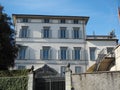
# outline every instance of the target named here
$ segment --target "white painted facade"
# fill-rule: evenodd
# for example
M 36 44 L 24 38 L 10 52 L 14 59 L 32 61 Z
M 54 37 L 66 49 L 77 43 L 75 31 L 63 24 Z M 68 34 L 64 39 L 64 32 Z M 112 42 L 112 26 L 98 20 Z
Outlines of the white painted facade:
M 62 69 L 62 66 L 64 70 L 64 68 L 69 62 L 71 65 L 71 69 L 75 74 L 75 70 L 77 72 L 85 72 L 88 67 L 92 65 L 95 61 L 97 57 L 97 54 L 104 48 L 110 47 L 114 48 L 117 44 L 117 40 L 116 37 L 108 38 L 110 37 L 109 35 L 103 36 L 87 36 L 86 33 L 86 25 L 88 21 L 89 17 L 73 16 L 59 16 L 39 15 L 29 15 L 13 14 L 13 18 L 16 32 L 17 33 L 16 38 L 16 42 L 19 46 L 19 48 L 23 47 L 26 49 L 23 51 L 21 50 L 24 54 L 22 58 L 18 58 L 15 62 L 15 69 L 24 68 L 31 68 L 32 64 L 34 66 L 35 70 L 41 67 L 45 64 L 46 64 L 53 68 L 60 73 L 61 73 Z M 90 58 L 90 47 L 94 47 L 95 49 L 95 60 L 91 61 Z M 26 33 L 29 35 L 22 35 L 22 38 L 21 35 L 21 30 L 25 29 L 24 28 L 28 30 L 27 32 L 22 31 L 22 33 Z M 49 32 L 49 37 L 46 38 L 46 36 L 45 31 L 46 27 Z M 47 51 L 44 50 L 49 50 L 48 54 L 50 54 L 46 57 L 45 55 L 42 54 L 47 54 Z M 49 22 L 45 23 L 45 19 L 49 20 Z M 60 53 L 64 54 L 62 58 L 61 56 Z M 63 34 L 62 38 L 61 38 L 60 34 Z M 75 33 L 77 32 L 78 29 L 79 34 Z M 60 31 L 64 28 L 63 32 Z M 77 54 L 75 58 L 75 53 Z M 65 37 L 64 38 L 64 33 L 65 33 Z M 76 30 L 76 31 L 73 30 L 77 29 Z M 76 60 L 74 59 L 77 58 Z
M 115 55 L 115 64 L 111 69 L 110 71 L 120 71 L 120 44 L 114 49 Z

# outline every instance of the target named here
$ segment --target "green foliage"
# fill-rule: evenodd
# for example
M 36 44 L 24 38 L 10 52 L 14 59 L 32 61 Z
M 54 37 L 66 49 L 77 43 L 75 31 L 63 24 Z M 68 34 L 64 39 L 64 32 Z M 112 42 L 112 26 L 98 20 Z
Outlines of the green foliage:
M 0 90 L 27 90 L 28 86 L 27 87 L 28 83 L 28 77 L 26 76 L 20 76 L 22 77 L 18 76 L 20 77 L 0 77 Z
M 15 38 L 13 36 L 15 35 L 15 31 L 11 28 L 11 19 L 7 14 L 3 12 L 3 6 L 0 5 L 0 70 L 7 70 L 10 68 L 8 67 L 13 67 L 14 65 L 14 61 L 17 56 L 18 48 L 16 47 Z
M 7 71 L 0 71 L 0 90 L 27 90 L 28 86 L 27 88 L 28 82 L 28 78 L 29 70 L 14 70 L 10 71 L 6 70 Z
M 0 77 L 7 77 L 20 76 L 27 76 L 30 70 L 29 69 L 25 70 L 27 69 L 23 70 L 14 70 L 10 71 L 6 70 L 4 71 L 0 71 Z

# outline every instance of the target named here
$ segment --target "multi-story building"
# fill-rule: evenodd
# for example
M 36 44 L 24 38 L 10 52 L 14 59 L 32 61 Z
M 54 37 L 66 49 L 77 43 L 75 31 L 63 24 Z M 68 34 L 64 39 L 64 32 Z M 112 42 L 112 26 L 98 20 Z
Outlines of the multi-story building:
M 14 62 L 16 63 L 15 67 L 16 69 L 31 68 L 31 66 L 34 66 L 35 70 L 41 67 L 46 64 L 54 69 L 59 73 L 61 73 L 62 76 L 66 66 L 69 62 L 70 63 L 73 73 L 78 73 L 85 72 L 87 68 L 93 64 L 97 58 L 98 53 L 104 48 L 108 48 L 108 51 L 115 47 L 117 45 L 117 41 L 116 37 L 109 35 L 99 35 L 101 36 L 95 35 L 87 36 L 86 33 L 86 25 L 88 21 L 89 17 L 77 16 L 63 16 L 43 15 L 35 15 L 13 14 L 13 18 L 16 32 L 17 33 L 16 38 L 16 43 L 17 43 L 19 47 L 19 51 L 17 60 Z

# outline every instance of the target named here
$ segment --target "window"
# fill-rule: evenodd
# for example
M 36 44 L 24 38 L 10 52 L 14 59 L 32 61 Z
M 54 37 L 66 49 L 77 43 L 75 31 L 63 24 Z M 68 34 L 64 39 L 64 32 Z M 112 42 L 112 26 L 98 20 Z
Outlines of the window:
M 22 22 L 26 22 L 24 23 L 28 22 L 28 18 L 24 18 L 23 17 Z
M 28 26 L 22 26 L 22 29 L 20 31 L 20 36 L 21 38 L 25 38 L 29 37 L 30 31 L 28 28 Z
M 44 46 L 42 52 L 41 53 L 41 57 L 42 55 L 41 59 L 46 60 L 50 59 L 51 57 L 51 51 L 49 46 Z
M 44 19 L 44 23 L 49 23 L 49 19 Z
M 73 53 L 73 59 L 76 60 L 80 60 L 81 58 L 80 53 L 81 55 L 81 48 L 79 47 L 74 47 L 74 52 L 73 50 L 74 55 Z
M 67 38 L 67 32 L 66 27 L 62 27 L 60 28 L 60 32 L 59 35 L 60 33 L 60 38 Z
M 112 52 L 114 48 L 112 47 L 107 47 L 107 53 L 111 53 Z
M 64 77 L 65 76 L 65 72 L 66 68 L 67 67 L 63 66 L 61 68 L 61 76 Z
M 18 66 L 18 70 L 20 70 L 25 69 L 25 66 Z
M 43 32 L 43 38 L 50 38 L 51 34 L 50 29 L 50 27 L 44 27 Z
M 74 24 L 78 24 L 78 20 L 76 19 L 74 20 L 73 21 Z
M 95 60 L 95 56 L 96 48 L 94 47 L 90 47 L 90 60 L 94 61 Z
M 25 46 L 21 46 L 18 53 L 18 59 L 25 59 L 25 58 L 26 54 L 25 56 L 27 47 Z
M 81 67 L 77 66 L 75 68 L 75 72 L 76 74 L 80 74 L 82 71 L 81 72 Z
M 82 38 L 82 32 L 79 27 L 74 27 L 73 30 L 73 37 L 74 39 L 78 39 Z
M 66 23 L 65 19 L 61 19 L 60 22 L 61 23 Z
M 67 55 L 68 54 L 67 47 L 61 47 L 60 50 L 60 59 L 62 60 L 66 60 L 68 58 Z

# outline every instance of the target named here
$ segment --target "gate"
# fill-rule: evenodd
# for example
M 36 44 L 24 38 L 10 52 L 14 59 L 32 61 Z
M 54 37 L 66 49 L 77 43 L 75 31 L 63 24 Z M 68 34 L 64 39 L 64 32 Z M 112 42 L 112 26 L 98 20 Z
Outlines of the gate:
M 65 82 L 64 78 L 58 77 L 60 78 L 56 77 L 49 78 L 51 77 L 47 78 L 36 78 L 35 81 L 35 90 L 65 90 Z
M 65 90 L 65 78 L 64 77 L 60 77 L 56 71 L 52 68 L 51 68 L 47 65 L 45 65 L 41 68 L 37 69 L 34 73 L 34 90 Z

